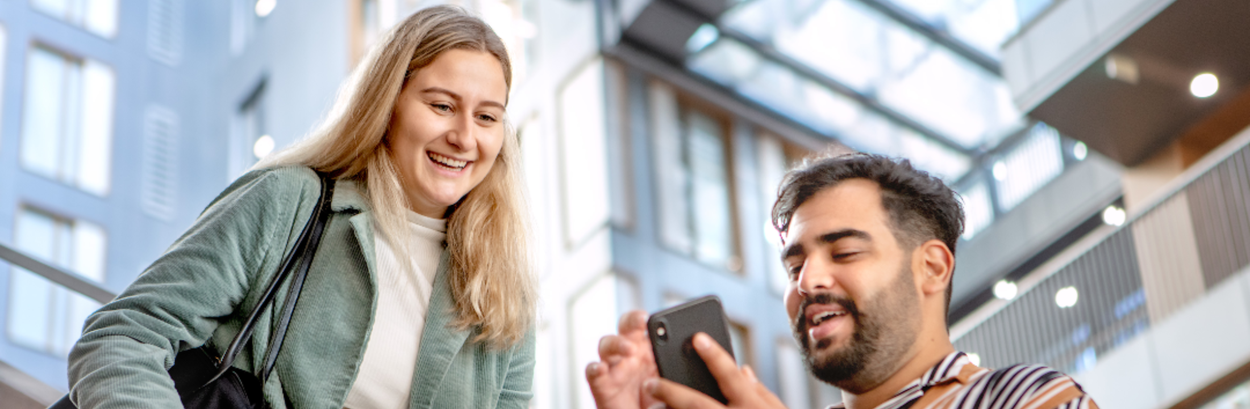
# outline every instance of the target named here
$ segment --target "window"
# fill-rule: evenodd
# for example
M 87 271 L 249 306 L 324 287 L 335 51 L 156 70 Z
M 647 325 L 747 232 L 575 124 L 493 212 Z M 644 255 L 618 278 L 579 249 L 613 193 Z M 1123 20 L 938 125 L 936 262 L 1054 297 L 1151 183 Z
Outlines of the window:
M 265 95 L 266 81 L 262 80 L 258 86 L 253 90 L 240 106 L 232 122 L 232 129 L 229 142 L 227 162 L 228 174 L 228 179 L 232 180 L 243 174 L 260 158 L 272 151 L 273 145 L 273 139 L 268 133 L 266 125 L 264 93 Z
M 570 246 L 579 245 L 607 224 L 610 217 L 609 181 L 607 158 L 605 114 L 604 65 L 601 60 L 596 60 L 582 68 L 558 94 L 560 107 L 559 130 L 561 178 L 565 220 L 565 241 Z
M 100 307 L 100 303 L 66 289 L 22 268 L 12 267 L 6 331 L 9 339 L 16 344 L 63 357 L 80 335 L 83 323 L 89 314 Z M 15 225 L 15 246 L 21 251 L 51 264 L 78 274 L 97 283 L 104 281 L 105 268 L 106 234 L 100 226 L 82 221 L 72 221 L 30 208 L 20 208 Z
M 1063 171 L 1063 154 L 1059 135 L 1057 130 L 1039 122 L 1030 130 L 1028 135 L 1017 145 L 1013 147 L 998 161 L 993 164 L 992 174 L 996 182 L 995 186 L 1001 211 L 1008 212 Z
M 116 36 L 118 25 L 118 6 L 119 0 L 31 0 L 31 6 L 36 10 L 74 25 L 82 27 L 88 31 L 103 37 L 110 38 Z
M 618 320 L 618 279 L 614 273 L 606 273 L 590 281 L 588 285 L 571 298 L 568 305 L 568 330 L 571 335 L 572 346 L 568 351 L 573 362 L 572 368 L 585 368 L 589 363 L 599 361 L 598 342 L 603 335 L 617 333 L 616 324 Z M 575 408 L 594 408 L 595 404 L 583 377 L 575 376 L 569 380 L 571 384 L 570 389 L 574 391 Z
M 177 113 L 168 108 L 160 106 L 149 106 L 145 112 L 144 125 L 143 153 L 141 165 L 140 188 L 140 207 L 146 213 L 161 220 L 171 220 L 176 209 L 176 196 L 177 192 L 179 119 Z
M 3 91 L 4 89 L 3 85 L 5 62 L 7 38 L 7 33 L 5 27 L 0 23 L 0 95 L 5 95 Z M 0 115 L 0 128 L 2 128 L 3 121 L 2 115 Z M 0 112 L 3 112 L 3 106 L 0 102 Z
M 962 201 L 965 213 L 965 228 L 961 237 L 965 240 L 970 240 L 993 223 L 994 215 L 993 205 L 987 184 L 979 178 L 974 178 L 974 181 L 964 188 L 956 188 Z
M 115 74 L 111 68 L 96 61 L 79 59 L 36 45 L 29 55 L 22 130 L 21 163 L 26 170 L 66 183 L 100 196 L 106 195 L 110 187 L 111 155 Z
M 184 29 L 183 31 L 184 5 L 183 0 L 150 0 L 148 10 L 147 43 L 148 54 L 152 59 L 169 66 L 176 66 L 182 59 Z
M 812 408 L 808 386 L 809 382 L 808 374 L 804 362 L 804 357 L 792 338 L 778 340 L 776 353 L 778 380 L 780 388 L 778 396 L 788 408 Z
M 757 139 L 756 151 L 758 167 L 760 204 L 763 211 L 763 223 L 761 232 L 767 245 L 764 259 L 768 266 L 766 273 L 772 290 L 778 294 L 783 294 L 788 289 L 789 277 L 784 265 L 780 259 L 782 245 L 780 236 L 772 224 L 771 217 L 771 210 L 776 200 L 779 187 L 786 172 L 811 152 L 784 142 L 780 137 L 769 134 L 762 134 Z
M 653 159 L 655 166 L 661 242 L 672 249 L 689 254 L 700 261 L 734 271 L 741 271 L 741 264 L 735 248 L 729 168 L 725 129 L 721 121 L 693 107 L 679 105 L 674 91 L 668 85 L 653 83 L 650 94 L 652 114 Z

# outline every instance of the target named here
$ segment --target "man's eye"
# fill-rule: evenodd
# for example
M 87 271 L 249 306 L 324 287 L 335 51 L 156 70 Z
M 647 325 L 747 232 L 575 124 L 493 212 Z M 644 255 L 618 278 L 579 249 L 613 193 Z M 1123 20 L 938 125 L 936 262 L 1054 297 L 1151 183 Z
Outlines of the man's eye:
M 859 252 L 843 252 L 839 253 L 834 253 L 832 257 L 836 260 L 844 260 L 859 254 Z

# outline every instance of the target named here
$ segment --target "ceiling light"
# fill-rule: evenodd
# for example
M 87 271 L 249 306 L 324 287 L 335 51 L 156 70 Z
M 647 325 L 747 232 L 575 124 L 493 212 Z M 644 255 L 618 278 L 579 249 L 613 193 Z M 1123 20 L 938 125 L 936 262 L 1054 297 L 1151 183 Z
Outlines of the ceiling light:
M 999 161 L 994 164 L 992 168 L 992 174 L 995 179 L 999 181 L 1005 181 L 1007 177 L 1007 167 L 1003 162 Z
M 1078 290 L 1074 286 L 1069 286 L 1058 290 L 1055 296 L 1055 303 L 1061 308 L 1069 308 L 1073 306 L 1077 303 L 1079 296 Z
M 980 367 L 981 359 L 979 355 L 975 353 L 969 353 L 965 355 L 969 358 L 968 359 L 972 365 Z
M 1109 78 L 1125 82 L 1131 84 L 1137 84 L 1139 79 L 1139 73 L 1137 64 L 1133 59 L 1123 55 L 1111 54 L 1105 59 L 1104 66 L 1106 73 Z
M 1008 280 L 999 280 L 994 286 L 992 291 L 995 297 L 1004 300 L 1011 300 L 1018 294 L 1018 287 L 1016 283 Z
M 688 38 L 686 45 L 687 51 L 692 54 L 697 53 L 713 43 L 719 38 L 719 31 L 714 25 L 704 23 Z
M 1087 158 L 1088 152 L 1088 148 L 1086 144 L 1078 141 L 1075 144 L 1073 148 L 1073 155 L 1076 160 L 1081 161 Z
M 255 12 L 258 17 L 266 17 L 271 14 L 276 6 L 276 0 L 257 0 L 255 4 Z
M 1190 90 L 1193 95 L 1199 98 L 1206 98 L 1212 96 L 1218 91 L 1219 85 L 1217 77 L 1211 73 L 1202 73 L 1196 76 L 1195 76 L 1190 85 Z
M 253 152 L 257 159 L 262 159 L 272 152 L 275 146 L 275 142 L 271 136 L 267 135 L 263 135 L 255 141 L 253 148 Z
M 1126 211 L 1118 206 L 1112 205 L 1103 210 L 1102 217 L 1105 224 L 1118 227 L 1123 225 L 1126 221 Z

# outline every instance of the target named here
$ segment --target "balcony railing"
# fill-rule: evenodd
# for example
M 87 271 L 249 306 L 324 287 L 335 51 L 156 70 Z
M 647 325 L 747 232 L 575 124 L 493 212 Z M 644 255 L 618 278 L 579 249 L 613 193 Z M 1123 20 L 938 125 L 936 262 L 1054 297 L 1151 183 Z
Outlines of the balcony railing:
M 1100 358 L 1209 292 L 1250 264 L 1250 129 L 1229 141 L 1181 175 L 1154 200 L 1133 214 L 1122 227 L 1094 233 L 1101 236 L 1088 238 L 1059 256 L 1024 280 L 1035 283 L 1009 302 L 996 301 L 951 327 L 957 349 L 977 354 L 983 367 L 1000 367 L 1018 363 L 1043 363 L 1073 374 L 1092 368 Z

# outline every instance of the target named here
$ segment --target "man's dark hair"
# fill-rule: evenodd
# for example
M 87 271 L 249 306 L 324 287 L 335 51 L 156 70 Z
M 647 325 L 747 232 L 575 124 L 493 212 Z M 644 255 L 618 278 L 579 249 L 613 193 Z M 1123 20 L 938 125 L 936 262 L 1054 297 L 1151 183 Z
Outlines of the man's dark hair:
M 914 168 L 907 159 L 895 159 L 879 155 L 855 153 L 806 160 L 804 164 L 786 174 L 779 187 L 778 196 L 772 211 L 772 223 L 779 232 L 787 232 L 796 209 L 819 192 L 850 179 L 865 179 L 877 183 L 881 190 L 881 202 L 889 217 L 889 226 L 902 248 L 913 248 L 930 239 L 939 239 L 955 254 L 957 242 L 963 231 L 964 213 L 956 194 L 938 178 Z M 951 295 L 951 286 L 947 286 L 946 301 L 948 312 Z

